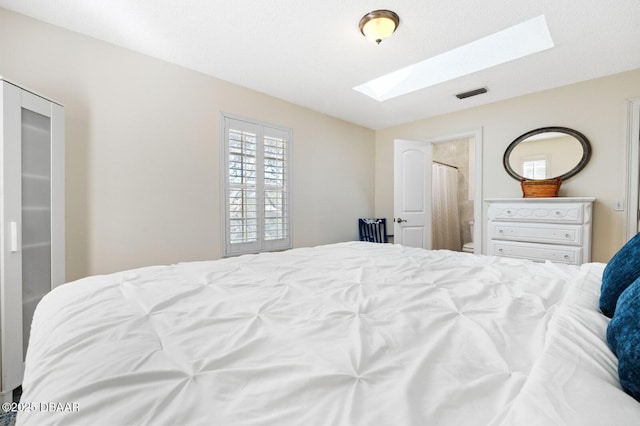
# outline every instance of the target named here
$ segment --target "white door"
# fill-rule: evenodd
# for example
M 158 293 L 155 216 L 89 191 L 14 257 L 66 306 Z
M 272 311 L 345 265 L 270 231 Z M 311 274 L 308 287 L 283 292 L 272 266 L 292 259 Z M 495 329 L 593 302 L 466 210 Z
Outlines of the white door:
M 426 142 L 403 140 L 394 140 L 394 242 L 407 246 L 431 249 L 431 179 L 432 145 Z

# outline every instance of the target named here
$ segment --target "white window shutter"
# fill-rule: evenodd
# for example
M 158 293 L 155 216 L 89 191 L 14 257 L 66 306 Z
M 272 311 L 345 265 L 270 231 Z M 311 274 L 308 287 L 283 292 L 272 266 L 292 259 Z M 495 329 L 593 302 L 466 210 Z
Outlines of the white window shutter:
M 274 128 L 267 127 L 263 129 L 263 156 L 262 161 L 263 167 L 264 197 L 264 227 L 263 231 L 264 249 L 271 250 L 290 247 L 289 224 L 289 177 L 288 173 L 289 155 L 289 132 Z
M 291 247 L 290 227 L 289 155 L 291 135 L 289 130 L 224 115 L 224 142 L 225 146 L 223 162 L 225 209 L 224 241 L 225 255 L 230 255 L 268 250 L 286 249 Z

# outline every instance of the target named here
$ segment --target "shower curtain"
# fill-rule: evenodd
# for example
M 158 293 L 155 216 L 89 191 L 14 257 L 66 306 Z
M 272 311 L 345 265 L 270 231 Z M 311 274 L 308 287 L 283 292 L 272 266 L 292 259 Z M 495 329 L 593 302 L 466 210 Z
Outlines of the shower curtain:
M 461 247 L 460 227 L 458 205 L 458 170 L 453 167 L 434 163 L 432 166 L 432 249 L 446 249 L 460 251 Z

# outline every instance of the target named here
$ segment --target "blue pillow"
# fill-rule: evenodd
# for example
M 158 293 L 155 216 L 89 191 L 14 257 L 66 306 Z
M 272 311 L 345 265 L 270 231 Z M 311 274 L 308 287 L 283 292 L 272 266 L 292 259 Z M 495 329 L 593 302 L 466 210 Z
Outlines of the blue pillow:
M 600 301 L 600 310 L 607 316 L 611 318 L 614 314 L 617 302 L 622 292 L 636 280 L 640 275 L 640 233 L 628 241 L 614 256 L 607 265 L 603 273 Z
M 618 301 L 614 316 L 607 329 L 607 341 L 611 349 L 618 357 L 618 373 L 621 386 L 625 391 L 640 402 L 640 279 L 637 279 L 622 293 Z

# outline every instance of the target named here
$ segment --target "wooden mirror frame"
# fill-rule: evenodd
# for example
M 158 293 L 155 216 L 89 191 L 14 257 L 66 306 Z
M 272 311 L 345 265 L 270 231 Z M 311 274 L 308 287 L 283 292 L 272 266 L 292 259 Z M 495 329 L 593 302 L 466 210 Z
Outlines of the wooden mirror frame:
M 532 130 L 516 138 L 507 148 L 503 156 L 503 165 L 508 174 L 513 178 L 519 181 L 523 179 L 534 180 L 539 180 L 526 178 L 516 173 L 511 166 L 509 160 L 509 156 L 518 144 L 530 137 L 538 134 L 552 132 L 563 133 L 573 137 L 581 144 L 583 151 L 582 157 L 576 166 L 567 172 L 559 176 L 552 177 L 552 179 L 559 177 L 564 181 L 581 171 L 587 164 L 591 156 L 592 151 L 590 142 L 583 134 L 575 130 L 569 128 L 568 127 L 545 127 Z

